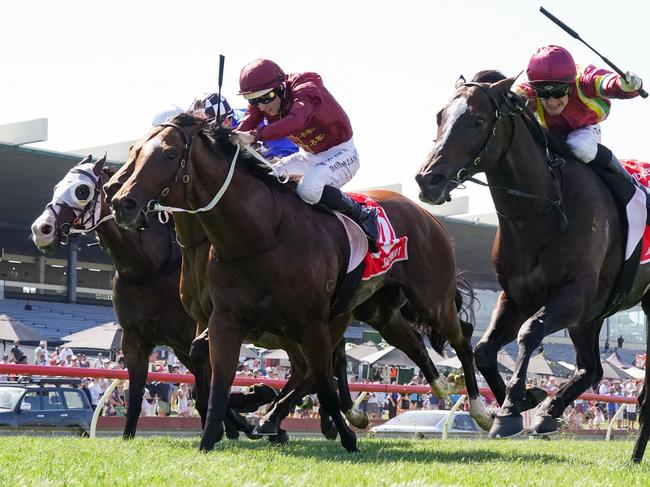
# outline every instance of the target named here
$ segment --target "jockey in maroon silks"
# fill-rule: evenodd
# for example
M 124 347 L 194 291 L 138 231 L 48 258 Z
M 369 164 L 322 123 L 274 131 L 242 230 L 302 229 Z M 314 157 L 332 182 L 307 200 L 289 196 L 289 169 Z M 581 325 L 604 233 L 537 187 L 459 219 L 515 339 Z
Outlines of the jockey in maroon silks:
M 324 86 L 321 77 L 314 72 L 287 74 L 275 63 L 265 59 L 258 59 L 246 65 L 240 73 L 240 92 L 249 102 L 248 110 L 230 139 L 241 146 L 286 137 L 301 148 L 297 153 L 282 158 L 274 165 L 279 174 L 302 177 L 297 187 L 297 193 L 304 202 L 311 204 L 320 204 L 348 216 L 362 228 L 368 237 L 371 248 L 375 249 L 378 236 L 377 213 L 375 209 L 360 205 L 339 189 L 352 178 L 359 168 L 359 156 L 352 138 L 352 128 L 347 114 Z M 260 128 L 260 123 L 265 119 L 269 124 Z

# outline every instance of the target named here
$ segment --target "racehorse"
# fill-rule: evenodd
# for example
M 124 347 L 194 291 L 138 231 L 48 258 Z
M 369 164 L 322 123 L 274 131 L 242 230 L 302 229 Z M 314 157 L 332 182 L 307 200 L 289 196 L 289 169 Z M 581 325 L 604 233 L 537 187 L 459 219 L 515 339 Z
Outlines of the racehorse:
M 105 157 L 94 163 L 89 156 L 72 168 L 56 186 L 52 200 L 32 225 L 32 238 L 38 248 L 45 251 L 72 238 L 77 234 L 96 230 L 101 246 L 112 256 L 117 272 L 113 285 L 113 303 L 118 320 L 123 330 L 122 347 L 129 375 L 130 394 L 123 437 L 127 440 L 135 435 L 140 412 L 151 352 L 156 345 L 170 346 L 178 358 L 196 377 L 196 405 L 204 422 L 206 413 L 210 371 L 205 369 L 204 364 L 193 365 L 189 355 L 190 347 L 197 333 L 197 322 L 186 313 L 179 299 L 179 282 L 181 258 L 172 223 L 163 224 L 153 218 L 146 231 L 135 233 L 125 231 L 116 225 L 102 195 L 102 186 L 115 171 L 104 166 Z M 250 409 L 250 400 L 269 401 L 268 391 L 255 391 L 256 395 L 238 397 L 237 408 Z M 245 421 L 229 412 L 226 424 L 230 438 L 236 435 L 235 424 L 250 434 L 253 428 L 246 428 Z
M 449 192 L 479 172 L 484 172 L 500 220 L 493 250 L 493 259 L 497 277 L 502 288 L 490 325 L 475 350 L 476 364 L 488 382 L 501 406 L 490 433 L 492 437 L 509 437 L 523 432 L 521 413 L 525 396 L 526 372 L 531 355 L 545 336 L 567 328 L 576 349 L 577 370 L 573 378 L 563 385 L 554 397 L 546 399 L 533 420 L 531 433 L 543 434 L 557 431 L 557 419 L 569 404 L 590 386 L 601 379 L 603 373 L 598 352 L 598 336 L 623 260 L 625 227 L 611 194 L 599 176 L 585 164 L 572 158 L 570 153 L 543 131 L 522 100 L 509 90 L 515 79 L 507 79 L 492 84 L 458 81 L 452 100 L 437 114 L 438 130 L 436 144 L 416 177 L 424 201 L 441 204 L 449 198 Z M 501 347 L 516 338 L 519 346 L 516 368 L 507 388 L 497 371 L 496 353 Z M 650 313 L 650 300 L 647 293 L 650 282 L 649 271 L 642 266 L 623 305 L 626 309 L 641 301 L 645 314 Z M 640 462 L 648 439 L 650 406 L 645 387 L 640 397 L 642 425 L 632 459 Z M 565 158 L 552 157 L 553 152 Z
M 408 303 L 433 342 L 438 343 L 441 334 L 450 341 L 463 364 L 472 413 L 485 428 L 490 423 L 479 397 L 473 367 L 471 346 L 459 323 L 456 304 L 456 272 L 452 249 L 444 229 L 431 215 L 401 195 L 386 191 L 371 192 L 372 197 L 381 203 L 392 218 L 397 234 L 409 235 L 409 260 L 395 264 L 388 272 L 362 283 L 346 307 L 335 317 L 330 317 L 331 299 L 346 270 L 349 250 L 346 234 L 339 221 L 330 214 L 315 211 L 300 201 L 295 192 L 275 183 L 275 178 L 258 170 L 252 158 L 240 155 L 244 162 L 236 167 L 238 151 L 228 142 L 229 131 L 219 130 L 211 138 L 203 118 L 181 113 L 170 122 L 154 128 L 139 153 L 112 178 L 118 185 L 121 170 L 132 174 L 115 193 L 109 183 L 108 191 L 117 223 L 133 230 L 139 226 L 151 201 L 156 200 L 195 211 L 213 199 L 213 189 L 221 186 L 219 204 L 196 214 L 211 242 L 213 256 L 207 270 L 207 282 L 214 308 L 209 320 L 210 357 L 213 369 L 208 417 L 200 445 L 201 451 L 211 450 L 223 434 L 219 419 L 223 417 L 228 391 L 234 376 L 238 349 L 245 335 L 256 328 L 292 338 L 301 344 L 317 384 L 319 400 L 335 423 L 343 446 L 349 451 L 356 451 L 356 437 L 342 419 L 339 398 L 332 380 L 332 348 L 342 336 L 350 316 L 370 323 L 383 322 L 393 326 L 409 326 L 400 309 Z M 431 386 L 438 395 L 443 395 L 449 385 L 435 373 Z

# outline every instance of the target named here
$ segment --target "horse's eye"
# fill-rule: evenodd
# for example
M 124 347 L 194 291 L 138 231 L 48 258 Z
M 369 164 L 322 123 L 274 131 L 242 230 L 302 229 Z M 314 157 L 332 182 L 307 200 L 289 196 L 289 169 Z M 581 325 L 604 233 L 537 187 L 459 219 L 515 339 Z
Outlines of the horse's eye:
M 89 199 L 90 193 L 90 188 L 88 185 L 82 184 L 75 188 L 75 196 L 77 200 L 81 201 L 85 201 Z
M 165 155 L 167 159 L 172 160 L 178 157 L 178 151 L 174 148 L 170 148 L 165 151 Z
M 482 126 L 486 122 L 485 118 L 479 116 L 474 119 L 474 126 L 478 127 Z

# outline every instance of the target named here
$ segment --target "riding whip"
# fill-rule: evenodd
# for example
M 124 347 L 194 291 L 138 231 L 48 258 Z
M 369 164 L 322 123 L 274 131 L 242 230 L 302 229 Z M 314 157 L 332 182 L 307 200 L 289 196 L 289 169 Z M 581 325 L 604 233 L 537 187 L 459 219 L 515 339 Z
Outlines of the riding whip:
M 618 74 L 625 79 L 625 73 L 604 56 L 597 51 L 581 38 L 578 33 L 549 12 L 544 7 L 540 7 L 540 12 L 552 21 L 571 36 L 581 42 L 597 55 L 610 67 Z M 640 89 L 636 91 L 643 98 L 647 98 L 648 94 L 644 89 Z
M 225 59 L 224 55 L 219 55 L 219 63 L 218 86 L 218 103 L 215 122 L 217 127 L 219 126 L 220 110 L 222 105 L 221 92 L 223 80 L 223 75 Z

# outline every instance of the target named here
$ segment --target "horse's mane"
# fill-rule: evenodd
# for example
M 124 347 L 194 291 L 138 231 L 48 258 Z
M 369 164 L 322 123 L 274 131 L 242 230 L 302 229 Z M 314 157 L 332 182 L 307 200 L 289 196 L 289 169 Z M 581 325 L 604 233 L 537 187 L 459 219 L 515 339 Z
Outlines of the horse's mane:
M 237 148 L 228 140 L 233 130 L 221 127 L 213 123 L 209 123 L 206 118 L 188 113 L 181 113 L 174 117 L 170 122 L 181 127 L 187 127 L 201 125 L 201 129 L 198 134 L 208 145 L 214 153 L 231 162 Z M 254 157 L 247 152 L 242 150 L 238 156 L 239 161 L 237 167 L 242 169 L 255 178 L 280 191 L 294 191 L 297 183 L 293 180 L 286 184 L 280 183 L 274 175 Z

